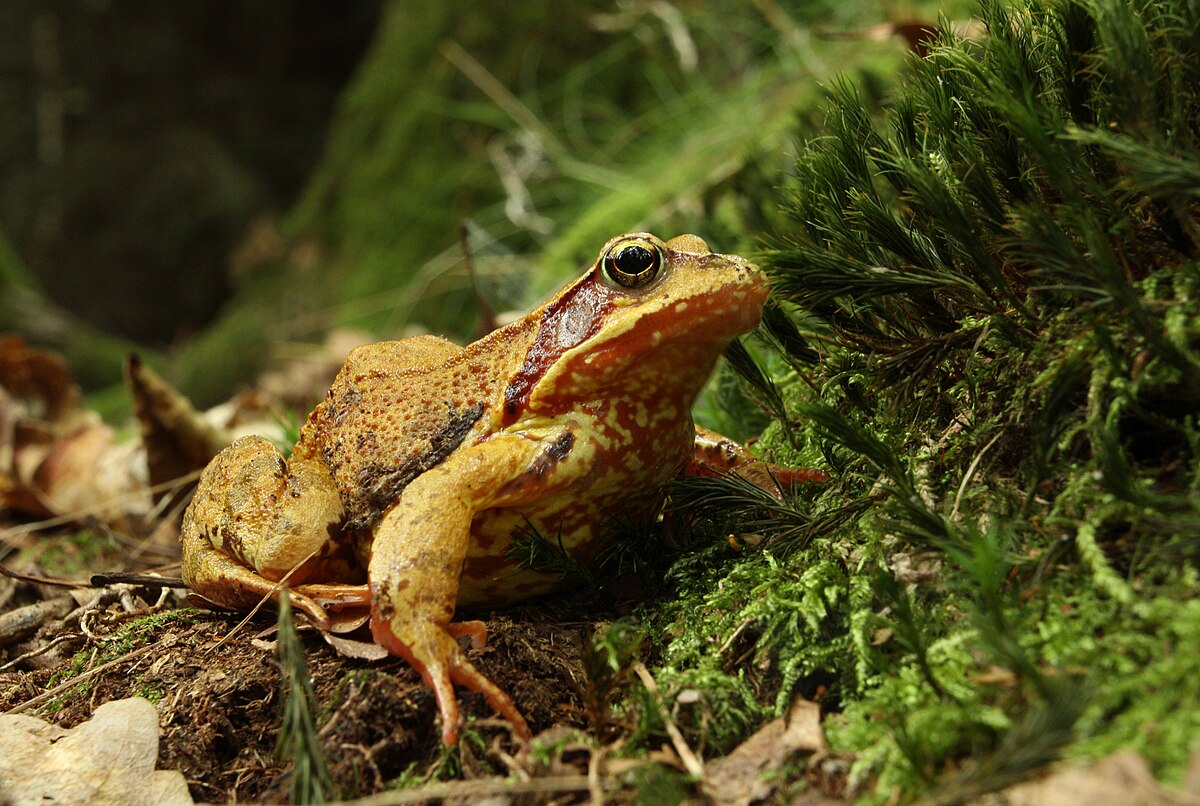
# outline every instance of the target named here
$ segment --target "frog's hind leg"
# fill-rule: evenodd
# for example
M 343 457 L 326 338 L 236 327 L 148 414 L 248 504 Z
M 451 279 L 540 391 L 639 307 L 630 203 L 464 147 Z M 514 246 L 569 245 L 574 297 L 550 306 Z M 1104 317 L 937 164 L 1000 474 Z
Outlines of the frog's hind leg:
M 262 437 L 244 437 L 225 449 L 204 471 L 181 529 L 183 579 L 196 594 L 220 606 L 244 611 L 265 599 L 276 600 L 283 581 L 296 590 L 288 590 L 291 603 L 325 629 L 330 623 L 323 604 L 360 603 L 367 597 L 364 585 L 316 586 L 311 591 L 303 589 L 310 578 L 347 579 L 353 565 L 346 559 L 347 547 L 339 543 L 343 506 L 333 481 L 323 464 L 310 460 L 286 461 L 278 450 Z
M 275 603 L 281 591 L 286 590 L 292 607 L 302 612 L 322 630 L 330 630 L 330 620 L 324 608 L 308 595 L 282 586 L 278 581 L 268 580 L 202 540 L 189 552 L 185 536 L 185 558 L 190 558 L 191 564 L 203 566 L 207 572 L 199 577 L 184 575 L 191 592 L 189 599 L 193 604 L 214 608 L 248 611 L 260 605 L 265 600 Z
M 523 482 L 523 473 L 551 448 L 525 437 L 499 437 L 457 452 L 448 460 L 416 478 L 404 490 L 397 504 L 386 512 L 375 532 L 368 572 L 374 598 L 370 627 L 377 642 L 393 653 L 406 659 L 434 692 L 442 718 L 442 740 L 448 747 L 456 742 L 460 725 L 460 714 L 453 683 L 484 694 L 492 708 L 509 721 L 520 739 L 531 739 L 529 727 L 510 697 L 471 663 L 455 640 L 457 636 L 470 636 L 476 645 L 486 639 L 486 628 L 479 622 L 452 623 L 464 561 L 471 538 L 471 524 L 475 513 L 492 507 L 518 505 L 545 488 Z

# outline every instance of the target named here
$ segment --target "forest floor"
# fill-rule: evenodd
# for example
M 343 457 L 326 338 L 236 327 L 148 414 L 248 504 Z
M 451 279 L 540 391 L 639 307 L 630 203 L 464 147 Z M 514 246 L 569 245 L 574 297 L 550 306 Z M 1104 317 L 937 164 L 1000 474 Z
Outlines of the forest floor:
M 44 575 L 72 568 L 82 577 L 116 567 L 132 573 L 141 565 L 114 538 L 62 529 L 30 538 L 14 576 L 0 576 L 0 639 L 8 653 L 0 672 L 0 713 L 34 716 L 67 730 L 90 720 L 101 704 L 140 696 L 154 704 L 160 728 L 156 767 L 181 772 L 195 801 L 208 802 L 290 802 L 293 763 L 277 752 L 287 693 L 278 656 L 276 615 L 265 611 L 252 618 L 191 608 L 180 589 L 134 581 L 68 588 Z M 684 742 L 652 752 L 624 753 L 637 728 L 612 709 L 598 710 L 585 656 L 588 639 L 627 608 L 616 603 L 597 615 L 591 593 L 545 599 L 498 614 L 472 613 L 484 619 L 490 635 L 486 648 L 467 651 L 482 672 L 511 695 L 536 734 L 533 744 L 522 745 L 479 694 L 459 690 L 465 725 L 463 738 L 454 750 L 442 747 L 435 698 L 405 661 L 391 657 L 378 661 L 348 657 L 323 641 L 319 632 L 301 621 L 298 629 L 314 696 L 316 735 L 337 794 L 359 798 L 390 790 L 393 802 L 492 795 L 524 795 L 536 802 L 630 801 L 654 796 L 676 797 L 698 792 L 683 782 L 696 759 Z M 762 758 L 736 760 L 732 764 L 708 765 L 703 790 L 721 802 L 720 792 L 756 791 L 750 782 L 761 769 Z M 808 774 L 810 803 L 835 796 L 845 787 L 846 762 L 831 758 Z M 813 707 L 807 736 L 796 743 L 823 746 Z M 142 557 L 170 554 L 171 546 L 147 552 Z M 94 762 L 101 770 L 110 760 L 99 751 Z M 1 532 L 21 525 L 0 522 Z

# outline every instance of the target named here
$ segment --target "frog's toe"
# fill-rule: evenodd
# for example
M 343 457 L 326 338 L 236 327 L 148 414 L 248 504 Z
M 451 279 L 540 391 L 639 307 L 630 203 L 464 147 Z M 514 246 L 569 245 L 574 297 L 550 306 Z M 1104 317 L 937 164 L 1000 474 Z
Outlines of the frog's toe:
M 311 598 L 292 589 L 285 589 L 291 606 L 305 614 L 315 627 L 324 632 L 329 632 L 331 628 L 331 622 L 328 614 L 324 608 Z
M 480 672 L 464 657 L 460 654 L 457 661 L 451 670 L 451 676 L 454 681 L 468 689 L 483 694 L 492 708 L 511 724 L 516 735 L 524 741 L 531 741 L 532 734 L 525 719 L 511 699 L 505 692 Z
M 431 622 L 420 620 L 403 621 L 395 625 L 376 611 L 371 616 L 371 631 L 376 642 L 392 654 L 403 658 L 419 673 L 426 685 L 433 690 L 442 720 L 442 742 L 450 747 L 456 742 L 460 723 L 459 708 L 452 684 L 450 671 L 461 653 L 455 640 L 441 627 Z
M 812 483 L 824 483 L 830 481 L 830 474 L 826 471 L 814 468 L 787 467 L 771 464 L 769 468 L 771 474 L 778 483 L 788 487 Z
M 325 608 L 333 610 L 349 607 L 358 607 L 371 605 L 371 594 L 368 586 L 364 584 L 353 585 L 347 584 L 310 584 L 294 586 L 293 591 L 310 598 Z
M 465 635 L 477 640 L 486 641 L 486 627 L 479 621 L 440 625 L 430 621 L 416 620 L 396 626 L 373 613 L 371 627 L 376 641 L 390 652 L 407 660 L 418 672 L 426 684 L 434 692 L 442 721 L 442 742 L 450 747 L 457 741 L 460 724 L 460 713 L 453 683 L 484 695 L 491 707 L 511 724 L 517 736 L 526 741 L 533 737 L 525 720 L 509 696 L 485 676 L 465 657 L 456 640 L 456 636 Z

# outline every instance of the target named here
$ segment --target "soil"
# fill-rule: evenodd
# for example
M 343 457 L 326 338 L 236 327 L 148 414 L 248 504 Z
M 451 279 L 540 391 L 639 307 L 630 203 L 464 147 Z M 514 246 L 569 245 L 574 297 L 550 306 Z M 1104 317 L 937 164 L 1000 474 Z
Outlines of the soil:
M 104 702 L 139 695 L 155 701 L 161 728 L 158 768 L 182 771 L 197 802 L 287 801 L 290 769 L 275 756 L 282 709 L 281 674 L 274 647 L 275 615 L 267 612 L 239 627 L 240 615 L 192 609 L 177 591 L 155 607 L 156 589 L 126 587 L 125 605 L 118 599 L 83 616 L 48 617 L 37 632 L 5 646 L 0 633 L 0 712 L 14 709 L 70 728 L 84 721 Z M 411 667 L 396 657 L 372 662 L 341 656 L 312 628 L 304 624 L 299 631 L 318 705 L 313 717 L 337 792 L 344 798 L 377 793 L 399 776 L 460 775 L 465 778 L 512 775 L 518 766 L 527 772 L 538 765 L 520 753 L 506 722 L 496 717 L 480 694 L 458 691 L 466 726 L 480 741 L 461 741 L 457 763 L 448 765 L 435 700 Z M 512 696 L 536 733 L 589 727 L 581 694 L 585 675 L 581 657 L 581 637 L 595 628 L 595 622 L 559 620 L 545 604 L 535 603 L 502 615 L 476 614 L 489 628 L 488 646 L 466 651 L 474 664 Z M 0 618 L 24 606 L 64 596 L 63 588 L 0 577 Z M 86 676 L 48 697 L 44 693 L 60 685 L 73 660 Z M 140 619 L 144 627 L 132 643 L 116 645 L 113 637 Z M 575 776 L 587 773 L 585 757 L 573 766 L 559 758 Z M 109 558 L 90 559 L 93 568 L 114 567 Z M 145 615 L 175 613 L 177 617 L 144 622 Z M 38 548 L 68 537 L 39 536 Z M 36 561 L 21 573 L 48 574 Z

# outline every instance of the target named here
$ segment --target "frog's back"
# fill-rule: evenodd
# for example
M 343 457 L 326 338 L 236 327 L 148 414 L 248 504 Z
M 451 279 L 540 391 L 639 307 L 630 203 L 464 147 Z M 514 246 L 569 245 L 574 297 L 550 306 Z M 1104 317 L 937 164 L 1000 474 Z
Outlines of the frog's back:
M 483 354 L 473 345 L 465 349 L 437 336 L 418 337 L 366 345 L 353 350 L 324 400 L 314 409 L 303 429 L 293 456 L 319 459 L 331 472 L 346 507 L 348 528 L 371 527 L 413 479 L 438 464 L 472 436 L 491 428 L 486 413 L 494 405 L 495 356 Z

